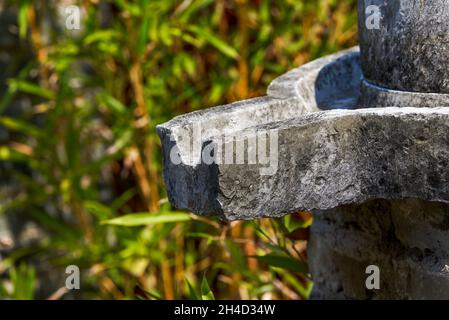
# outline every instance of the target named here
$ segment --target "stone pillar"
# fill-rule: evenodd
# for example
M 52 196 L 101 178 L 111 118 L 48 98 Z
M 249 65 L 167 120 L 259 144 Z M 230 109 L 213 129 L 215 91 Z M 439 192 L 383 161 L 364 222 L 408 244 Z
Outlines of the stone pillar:
M 449 93 L 449 6 L 447 0 L 396 0 L 392 1 L 378 0 L 359 0 L 359 34 L 361 54 L 361 63 L 364 75 L 369 82 L 387 88 L 406 91 L 433 93 Z M 371 19 L 381 18 L 378 30 Z
M 331 210 L 314 212 L 314 219 L 309 246 L 309 264 L 314 282 L 313 299 L 449 299 L 449 243 L 448 239 L 449 223 L 449 204 L 416 199 L 386 200 L 377 199 L 358 205 L 346 205 Z M 380 290 L 369 290 L 365 283 L 368 276 L 365 269 L 372 265 L 379 267 Z
M 449 203 L 413 198 L 395 200 L 375 199 L 359 204 L 341 206 L 330 210 L 314 211 L 314 219 L 309 246 L 310 265 L 315 283 L 313 298 L 372 299 L 449 299 Z M 445 0 L 401 0 L 395 1 L 373 0 L 359 0 L 359 31 L 362 69 L 364 77 L 360 100 L 365 107 L 419 107 L 423 108 L 448 106 L 449 80 L 449 6 Z M 378 266 L 380 273 L 380 290 L 370 290 L 365 286 L 366 268 L 371 265 Z M 380 18 L 379 28 L 374 28 L 368 19 L 374 15 L 381 15 L 373 18 Z M 440 179 L 437 175 L 428 179 Z M 443 165 L 447 167 L 447 159 Z

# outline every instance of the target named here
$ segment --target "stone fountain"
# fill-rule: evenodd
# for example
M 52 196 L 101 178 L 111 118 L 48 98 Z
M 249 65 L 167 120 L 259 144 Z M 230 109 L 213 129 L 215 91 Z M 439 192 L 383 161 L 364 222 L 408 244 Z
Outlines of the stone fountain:
M 359 5 L 359 26 L 360 48 L 355 48 L 316 60 L 282 75 L 270 84 L 266 96 L 195 112 L 178 117 L 157 127 L 164 153 L 164 179 L 172 206 L 206 215 L 216 215 L 225 220 L 277 217 L 304 210 L 312 211 L 314 217 L 308 249 L 309 265 L 314 282 L 313 299 L 449 299 L 449 104 L 449 8 L 445 0 L 360 0 Z M 367 270 L 374 265 L 379 271 L 379 286 L 370 289 L 366 284 Z M 379 28 L 371 28 L 367 22 L 373 12 L 379 16 Z

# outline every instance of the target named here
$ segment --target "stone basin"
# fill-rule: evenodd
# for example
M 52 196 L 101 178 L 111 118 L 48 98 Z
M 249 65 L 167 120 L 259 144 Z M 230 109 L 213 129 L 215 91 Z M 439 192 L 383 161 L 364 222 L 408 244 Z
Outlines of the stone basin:
M 157 128 L 162 142 L 164 157 L 164 177 L 170 201 L 175 207 L 190 210 L 202 214 L 213 214 L 227 220 L 275 217 L 303 210 L 325 210 L 348 204 L 359 204 L 371 199 L 391 199 L 416 198 L 447 203 L 449 199 L 449 172 L 447 168 L 449 153 L 449 122 L 448 95 L 396 91 L 379 87 L 364 80 L 361 70 L 359 48 L 354 48 L 312 62 L 289 72 L 274 80 L 269 87 L 266 96 L 199 111 L 177 117 Z M 243 141 L 255 141 L 259 132 L 275 132 L 278 140 L 272 139 L 278 156 L 270 165 L 258 163 L 253 164 L 228 161 L 216 161 L 224 156 L 218 152 L 213 163 L 205 165 L 200 153 L 212 145 L 221 150 Z M 177 149 L 182 163 L 174 165 L 169 156 Z M 247 142 L 244 146 L 245 154 L 252 151 Z

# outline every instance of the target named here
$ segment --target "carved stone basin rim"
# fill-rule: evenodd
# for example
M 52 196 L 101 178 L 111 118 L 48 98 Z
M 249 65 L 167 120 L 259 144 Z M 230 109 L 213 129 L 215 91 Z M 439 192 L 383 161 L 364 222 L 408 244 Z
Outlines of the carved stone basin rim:
M 357 47 L 312 62 L 289 72 L 272 82 L 265 96 L 183 115 L 157 127 L 162 143 L 164 159 L 164 177 L 170 202 L 176 207 L 207 215 L 214 214 L 227 220 L 275 217 L 301 210 L 325 210 L 347 204 L 357 204 L 372 199 L 389 199 L 418 198 L 431 201 L 449 202 L 449 171 L 447 167 L 449 144 L 449 100 L 446 94 L 423 94 L 390 90 L 373 85 L 363 80 Z M 231 135 L 236 144 L 240 140 L 257 141 L 259 132 L 276 132 L 276 141 L 270 141 L 270 151 L 275 145 L 277 157 L 274 163 L 239 164 L 223 161 L 207 164 L 202 161 L 202 151 L 210 145 L 226 150 Z M 178 152 L 180 163 L 173 163 L 173 149 Z M 276 167 L 268 175 L 263 171 L 268 167 Z M 243 143 L 246 152 L 252 146 Z M 200 134 L 193 134 L 196 128 Z

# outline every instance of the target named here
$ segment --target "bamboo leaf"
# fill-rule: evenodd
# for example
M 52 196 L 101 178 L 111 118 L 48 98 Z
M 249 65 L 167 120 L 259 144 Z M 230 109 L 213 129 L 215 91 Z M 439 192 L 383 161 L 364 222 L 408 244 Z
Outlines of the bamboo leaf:
M 213 46 L 226 56 L 236 59 L 239 55 L 236 49 L 235 49 L 219 38 L 208 31 L 197 26 L 191 26 L 189 29 L 199 37 Z
M 88 200 L 84 202 L 84 205 L 87 211 L 99 218 L 100 220 L 104 220 L 110 218 L 113 214 L 113 210 L 106 206 L 96 201 L 94 201 Z
M 308 274 L 308 267 L 307 263 L 287 256 L 283 256 L 271 254 L 268 254 L 264 256 L 256 256 L 252 257 L 263 263 L 270 266 L 288 270 L 299 273 L 304 274 Z
M 108 220 L 102 222 L 102 224 L 114 225 L 119 226 L 141 226 L 153 224 L 160 224 L 177 222 L 181 222 L 190 221 L 191 219 L 189 215 L 185 213 L 177 213 L 175 212 L 173 213 L 156 214 L 152 213 L 135 213 Z
M 206 275 L 204 273 L 203 278 L 201 284 L 201 296 L 202 300 L 215 300 L 214 294 L 213 294 L 207 281 Z
M 36 127 L 28 122 L 14 118 L 7 117 L 3 116 L 4 117 L 0 117 L 0 125 L 2 125 L 6 127 L 11 130 L 17 131 L 26 135 L 31 136 L 37 138 L 43 137 L 44 135 L 39 128 Z
M 186 282 L 189 292 L 189 299 L 192 300 L 199 300 L 199 298 L 195 290 L 189 281 L 186 278 Z
M 20 38 L 23 39 L 26 37 L 28 26 L 27 18 L 29 9 L 29 1 L 27 0 L 22 0 L 20 3 L 18 16 L 19 34 Z
M 144 54 L 147 43 L 149 37 L 150 21 L 150 17 L 146 16 L 145 16 L 140 29 L 139 34 L 137 50 L 140 55 Z
M 51 99 L 55 98 L 55 93 L 50 90 L 47 89 L 39 86 L 35 84 L 22 80 L 16 80 L 12 79 L 14 80 L 9 80 L 9 84 L 12 88 L 12 90 L 20 91 L 34 95 L 42 97 L 47 99 Z
M 33 158 L 26 154 L 17 151 L 7 146 L 0 146 L 0 160 L 10 161 L 23 162 L 27 162 L 31 164 L 29 165 L 33 165 L 35 164 L 35 160 Z
M 113 41 L 117 38 L 120 37 L 120 33 L 114 30 L 100 30 L 102 31 L 97 31 L 90 34 L 84 39 L 84 45 L 88 45 L 92 44 L 96 42 L 102 42 L 106 43 L 112 41 Z
M 123 104 L 123 103 L 118 100 L 111 95 L 105 92 L 98 96 L 97 100 L 115 113 L 122 115 L 127 113 L 127 109 Z
M 33 299 L 36 282 L 36 272 L 33 266 L 28 267 L 24 264 L 20 264 L 17 268 L 13 268 L 11 271 L 11 278 L 13 285 L 14 290 L 12 296 L 13 299 L 22 300 L 29 300 Z

